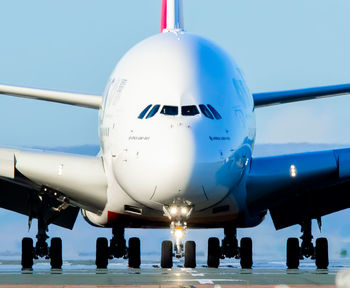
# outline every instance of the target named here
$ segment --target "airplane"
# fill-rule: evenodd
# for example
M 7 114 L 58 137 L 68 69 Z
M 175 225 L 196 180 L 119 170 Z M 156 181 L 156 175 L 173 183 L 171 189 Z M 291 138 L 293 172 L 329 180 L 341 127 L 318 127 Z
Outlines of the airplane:
M 0 85 L 0 94 L 67 104 L 99 110 L 99 135 L 101 142 L 100 152 L 95 157 L 12 148 L 0 148 L 0 207 L 26 215 L 30 224 L 33 218 L 39 219 L 35 246 L 32 238 L 23 237 L 21 263 L 24 270 L 33 268 L 34 259 L 44 257 L 50 260 L 51 269 L 62 269 L 62 238 L 52 238 L 49 247 L 47 231 L 51 224 L 72 230 L 79 212 L 90 225 L 112 229 L 113 239 L 99 237 L 96 242 L 96 268 L 107 269 L 109 259 L 126 258 L 130 268 L 139 268 L 141 264 L 140 239 L 132 236 L 126 243 L 124 233 L 126 228 L 169 228 L 174 239 L 161 242 L 161 268 L 173 268 L 173 258 L 184 258 L 184 267 L 196 268 L 196 242 L 185 240 L 187 228 L 223 228 L 225 237 L 222 241 L 214 237 L 208 238 L 207 267 L 218 268 L 222 258 L 238 258 L 243 269 L 251 269 L 253 265 L 252 239 L 245 237 L 238 244 L 237 229 L 258 226 L 270 212 L 276 230 L 298 224 L 302 229 L 301 244 L 298 238 L 288 238 L 286 264 L 289 269 L 297 269 L 302 258 L 314 258 L 317 269 L 325 269 L 329 266 L 327 238 L 322 237 L 313 241 L 311 222 L 316 219 L 321 227 L 321 217 L 350 207 L 350 200 L 346 193 L 350 183 L 350 149 L 342 149 L 267 157 L 253 157 L 256 129 L 255 109 L 268 106 L 346 94 L 350 94 L 350 84 L 251 94 L 239 66 L 224 50 L 211 41 L 184 30 L 183 0 L 162 0 L 160 33 L 142 41 L 128 51 L 118 64 L 110 77 L 103 96 L 91 95 Z

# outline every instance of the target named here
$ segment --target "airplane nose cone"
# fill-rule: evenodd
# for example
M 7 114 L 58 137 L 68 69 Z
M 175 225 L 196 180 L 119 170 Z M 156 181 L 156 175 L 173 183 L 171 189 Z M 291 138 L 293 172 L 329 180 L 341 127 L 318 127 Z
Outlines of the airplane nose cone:
M 134 199 L 140 203 L 149 207 L 159 207 L 159 204 L 170 204 L 179 199 L 188 201 L 195 205 L 195 209 L 202 209 L 210 206 L 221 200 L 228 192 L 230 187 L 230 183 L 220 183 L 220 176 L 227 182 L 229 169 L 225 168 L 224 160 L 219 159 L 219 151 L 207 146 L 206 151 L 205 159 L 203 159 L 203 149 L 204 141 L 211 145 L 208 137 L 201 141 L 195 137 L 193 130 L 185 126 L 168 128 L 165 133 L 158 133 L 147 140 L 137 140 L 138 138 L 129 138 L 129 146 L 113 160 L 113 169 L 115 177 L 122 188 Z M 212 158 L 207 156 L 211 153 L 215 154 Z
M 173 198 L 181 194 L 187 186 L 190 180 L 195 160 L 195 145 L 193 136 L 189 128 L 182 127 L 171 128 L 168 133 L 164 133 L 150 137 L 149 140 L 142 141 L 129 139 L 129 147 L 116 157 L 113 164 L 114 174 L 118 182 L 127 193 L 133 198 L 139 202 L 143 203 L 152 201 L 161 203 L 169 201 L 172 202 Z

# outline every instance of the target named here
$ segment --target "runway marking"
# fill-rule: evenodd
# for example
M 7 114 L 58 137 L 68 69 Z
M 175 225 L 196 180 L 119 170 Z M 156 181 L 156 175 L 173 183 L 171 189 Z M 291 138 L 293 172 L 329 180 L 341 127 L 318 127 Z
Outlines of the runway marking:
M 197 282 L 200 284 L 213 284 L 216 282 L 240 282 L 245 283 L 246 281 L 238 279 L 200 279 L 202 278 L 198 279 L 194 278 L 195 279 L 175 279 L 165 280 L 165 282 Z

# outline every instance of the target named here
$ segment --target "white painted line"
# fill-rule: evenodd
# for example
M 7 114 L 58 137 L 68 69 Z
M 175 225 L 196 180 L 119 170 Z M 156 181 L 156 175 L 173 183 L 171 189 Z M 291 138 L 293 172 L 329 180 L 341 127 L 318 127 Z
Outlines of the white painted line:
M 199 284 L 214 284 L 214 282 L 212 280 L 208 279 L 201 279 L 197 282 L 199 282 Z
M 197 282 L 200 284 L 213 284 L 216 282 L 241 282 L 246 283 L 246 281 L 245 280 L 237 279 L 197 279 L 193 278 L 195 279 L 174 279 L 164 280 L 167 282 Z

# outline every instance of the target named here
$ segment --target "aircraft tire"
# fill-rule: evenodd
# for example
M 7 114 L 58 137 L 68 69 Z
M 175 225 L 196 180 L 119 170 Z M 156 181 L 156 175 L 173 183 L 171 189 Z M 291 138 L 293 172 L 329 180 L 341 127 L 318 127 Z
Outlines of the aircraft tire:
M 185 246 L 185 254 L 184 267 L 187 268 L 195 268 L 196 266 L 196 245 L 194 241 L 186 241 Z
M 172 268 L 173 264 L 173 254 L 172 252 L 173 246 L 171 241 L 164 241 L 162 242 L 161 261 L 161 268 Z
M 108 242 L 107 238 L 101 237 L 97 239 L 96 244 L 96 262 L 95 260 L 96 268 L 99 269 L 107 269 L 108 263 Z
M 317 269 L 327 269 L 329 264 L 328 251 L 328 243 L 327 238 L 320 238 L 316 239 L 316 252 L 315 256 L 316 260 L 316 265 Z
M 129 268 L 140 268 L 141 262 L 140 240 L 140 239 L 136 237 L 134 237 L 129 239 L 128 258 L 128 264 Z
M 287 247 L 286 264 L 288 269 L 298 269 L 299 265 L 300 255 L 299 241 L 298 238 L 288 238 L 287 243 Z
M 23 238 L 22 241 L 22 253 L 21 260 L 22 270 L 32 270 L 33 262 L 33 250 L 34 252 L 33 245 L 33 239 L 31 238 Z
M 241 239 L 240 248 L 240 264 L 242 269 L 251 269 L 253 264 L 253 260 L 252 253 L 253 255 L 252 248 L 252 239 L 248 237 L 246 237 Z
M 62 267 L 63 262 L 62 257 L 62 239 L 60 238 L 52 238 L 51 240 L 50 253 L 49 251 L 51 269 L 61 269 Z
M 207 264 L 209 268 L 218 268 L 220 261 L 220 244 L 219 239 L 215 237 L 212 237 L 208 239 L 208 253 Z

